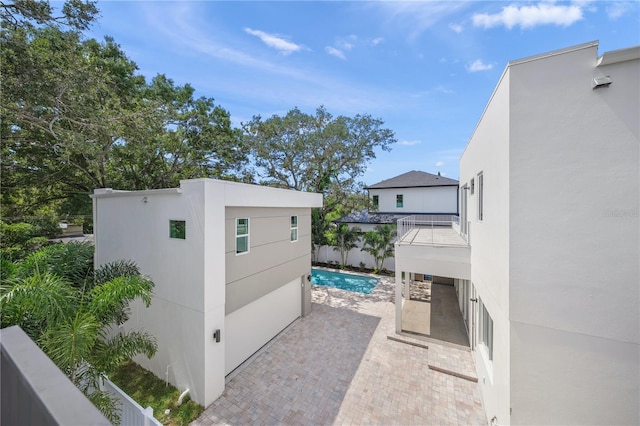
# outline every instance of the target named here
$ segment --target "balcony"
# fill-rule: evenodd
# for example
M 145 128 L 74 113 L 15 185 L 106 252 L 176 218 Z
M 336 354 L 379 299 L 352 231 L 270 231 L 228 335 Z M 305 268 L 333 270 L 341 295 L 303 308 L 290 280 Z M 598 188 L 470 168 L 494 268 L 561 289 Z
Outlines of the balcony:
M 401 271 L 413 272 L 462 279 L 470 279 L 471 266 L 470 261 L 471 248 L 470 243 L 469 222 L 460 227 L 459 216 L 449 215 L 420 215 L 415 215 L 399 219 L 397 223 L 398 235 L 395 245 L 395 264 L 396 272 Z
M 415 245 L 438 246 L 463 247 L 469 247 L 470 243 L 469 234 L 469 223 L 461 228 L 458 216 L 450 215 L 414 215 L 399 219 L 397 222 L 398 237 L 396 243 L 400 245 Z

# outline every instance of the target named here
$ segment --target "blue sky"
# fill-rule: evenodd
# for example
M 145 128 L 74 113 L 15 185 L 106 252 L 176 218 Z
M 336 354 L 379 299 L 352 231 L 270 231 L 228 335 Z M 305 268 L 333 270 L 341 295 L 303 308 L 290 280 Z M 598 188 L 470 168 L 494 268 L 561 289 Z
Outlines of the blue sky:
M 255 1 L 98 1 L 101 17 L 89 35 L 98 38 L 109 34 L 138 65 L 141 73 L 149 78 L 162 72 L 179 84 L 190 83 L 198 96 L 214 97 L 217 104 L 229 111 L 235 126 L 257 114 L 266 119 L 274 114 L 283 115 L 295 106 L 311 114 L 322 104 L 334 115 L 368 114 L 385 122 L 385 126 L 394 131 L 398 142 L 390 153 L 380 152 L 361 180 L 369 185 L 411 170 L 421 170 L 458 179 L 458 159 L 508 61 L 595 40 L 600 40 L 600 53 L 640 44 L 640 2 L 634 1 L 495 1 L 329 2 Z

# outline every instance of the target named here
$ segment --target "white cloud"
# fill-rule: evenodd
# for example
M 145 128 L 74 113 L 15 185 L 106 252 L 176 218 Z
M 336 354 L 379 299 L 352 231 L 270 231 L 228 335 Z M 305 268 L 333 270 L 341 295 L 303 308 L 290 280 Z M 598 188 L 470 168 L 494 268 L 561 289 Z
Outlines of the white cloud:
M 378 1 L 374 2 L 362 2 L 366 7 L 378 9 L 385 23 L 393 28 L 402 28 L 407 34 L 408 40 L 415 40 L 428 29 L 441 22 L 450 19 L 451 16 L 458 14 L 467 9 L 473 6 L 474 1 Z
M 559 5 L 552 2 L 522 6 L 510 5 L 502 8 L 501 13 L 489 14 L 485 13 L 479 14 L 474 14 L 472 18 L 475 26 L 490 28 L 502 25 L 509 29 L 519 25 L 522 28 L 531 28 L 540 25 L 550 25 L 569 26 L 583 18 L 583 10 L 584 4 Z
M 326 46 L 325 49 L 326 52 L 331 55 L 339 58 L 343 60 L 346 60 L 346 57 L 342 51 L 338 49 L 331 46 Z
M 380 37 L 378 37 L 371 40 L 370 43 L 372 46 L 376 46 L 384 41 L 384 38 Z
M 493 68 L 493 64 L 486 64 L 480 59 L 478 59 L 466 67 L 469 72 L 475 72 L 489 70 Z
M 449 28 L 453 31 L 457 33 L 461 33 L 463 30 L 463 26 L 459 24 L 455 24 L 451 23 L 450 25 L 449 23 Z
M 358 41 L 357 36 L 353 35 L 349 35 L 349 36 L 338 38 L 336 41 L 335 46 L 340 49 L 344 51 L 344 50 L 348 51 L 352 49 Z
M 453 90 L 447 87 L 442 85 L 438 85 L 433 89 L 437 92 L 444 94 L 450 94 L 455 93 Z
M 277 50 L 282 54 L 287 55 L 293 52 L 299 51 L 303 49 L 303 46 L 296 44 L 285 39 L 278 35 L 272 34 L 267 33 L 259 30 L 255 30 L 250 28 L 244 28 L 244 31 L 249 34 L 257 37 L 264 43 L 268 46 Z
M 437 167 L 441 167 L 445 165 L 446 164 L 442 161 L 437 161 L 439 162 L 436 162 L 435 166 Z
M 625 2 L 613 2 L 608 4 L 606 11 L 608 17 L 612 20 L 616 20 L 622 16 L 630 10 L 632 6 L 630 2 L 623 1 Z
M 402 146 L 414 146 L 422 143 L 420 142 L 422 141 L 414 140 L 403 140 L 398 142 L 398 144 Z

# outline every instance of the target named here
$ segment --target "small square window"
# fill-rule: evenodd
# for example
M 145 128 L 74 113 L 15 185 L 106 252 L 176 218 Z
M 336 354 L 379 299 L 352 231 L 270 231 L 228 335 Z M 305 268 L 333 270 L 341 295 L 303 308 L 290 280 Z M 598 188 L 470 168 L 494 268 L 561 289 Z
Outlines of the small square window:
M 291 225 L 290 232 L 290 242 L 294 242 L 298 240 L 298 216 L 291 216 L 290 221 L 290 227 Z
M 397 196 L 396 194 L 396 207 L 398 208 L 402 208 L 403 206 L 403 196 L 402 194 L 398 194 Z
M 170 220 L 170 238 L 179 239 L 186 239 L 186 222 L 181 220 Z
M 236 254 L 240 254 L 245 253 L 249 251 L 249 218 L 236 218 Z

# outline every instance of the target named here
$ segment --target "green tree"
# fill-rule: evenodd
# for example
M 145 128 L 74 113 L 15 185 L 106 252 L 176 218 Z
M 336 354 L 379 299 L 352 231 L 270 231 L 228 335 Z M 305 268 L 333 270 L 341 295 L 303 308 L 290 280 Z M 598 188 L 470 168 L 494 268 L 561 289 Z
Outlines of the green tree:
M 360 240 L 361 230 L 358 226 L 352 227 L 348 225 L 339 223 L 331 227 L 327 234 L 329 244 L 333 247 L 334 251 L 339 251 L 341 259 L 341 267 L 344 268 L 348 263 L 348 255 L 350 250 L 357 247 Z
M 153 282 L 141 275 L 136 265 L 131 262 L 121 261 L 103 266 L 89 277 L 83 276 L 86 269 L 84 262 L 66 264 L 67 273 L 65 278 L 54 274 L 51 262 L 58 258 L 69 259 L 70 255 L 48 252 L 42 254 L 36 253 L 34 257 L 42 261 L 42 269 L 36 262 L 26 266 L 19 263 L 17 273 L 11 278 L 3 279 L 0 288 L 0 326 L 19 325 L 110 420 L 117 423 L 119 417 L 114 401 L 105 393 L 96 390 L 99 378 L 116 366 L 141 353 L 149 357 L 154 356 L 157 346 L 154 338 L 147 333 L 139 331 L 125 331 L 118 327 L 128 319 L 130 302 L 139 299 L 148 307 L 151 301 Z M 84 257 L 78 248 L 70 244 L 60 246 Z
M 191 85 L 179 86 L 161 74 L 148 83 L 137 72 L 137 66 L 110 37 L 101 42 L 84 38 L 77 30 L 64 30 L 57 26 L 8 25 L 2 28 L 0 62 L 2 98 L 0 130 L 2 162 L 2 216 L 17 217 L 34 214 L 43 206 L 53 206 L 58 214 L 90 216 L 91 202 L 87 196 L 96 188 L 109 187 L 132 190 L 177 186 L 181 179 L 204 177 L 249 180 L 245 167 L 248 160 L 241 130 L 232 128 L 229 113 L 209 98 L 195 98 Z
M 243 124 L 246 139 L 263 183 L 285 188 L 324 194 L 324 206 L 312 216 L 314 249 L 325 243 L 325 234 L 332 220 L 336 219 L 334 212 L 350 212 L 345 207 L 358 197 L 361 185 L 358 179 L 363 175 L 369 162 L 376 157 L 376 150 L 389 151 L 396 140 L 392 131 L 383 127 L 383 122 L 368 115 L 342 116 L 334 117 L 322 106 L 317 108 L 314 115 L 305 113 L 295 107 L 284 116 L 275 115 L 265 120 L 255 115 L 250 122 Z
M 49 0 L 10 0 L 0 3 L 0 17 L 3 27 L 24 28 L 29 28 L 35 25 L 50 25 L 65 26 L 75 30 L 87 30 L 99 12 L 96 6 L 97 1 L 69 0 L 60 3 L 59 11 L 55 11 Z
M 385 260 L 394 255 L 394 242 L 396 235 L 395 226 L 386 224 L 384 225 L 376 225 L 373 231 L 369 231 L 363 235 L 363 245 L 362 250 L 372 255 L 375 262 L 375 269 L 379 271 L 383 266 Z

